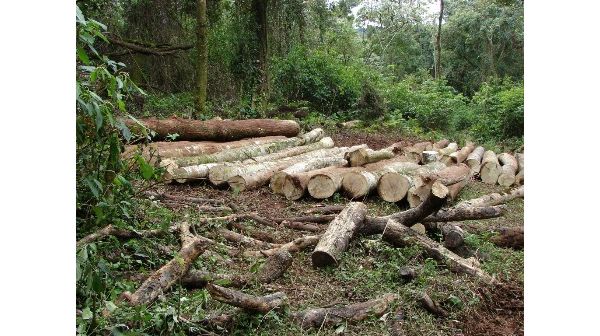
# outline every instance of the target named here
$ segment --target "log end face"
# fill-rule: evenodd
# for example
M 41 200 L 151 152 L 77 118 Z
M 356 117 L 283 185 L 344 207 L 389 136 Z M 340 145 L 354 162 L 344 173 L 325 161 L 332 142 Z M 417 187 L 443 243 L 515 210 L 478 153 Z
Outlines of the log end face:
M 369 191 L 369 187 L 365 177 L 360 174 L 355 172 L 352 172 L 345 175 L 342 181 L 342 187 L 347 194 L 352 198 L 360 197 L 367 195 Z
M 334 194 L 337 189 L 333 180 L 329 176 L 323 175 L 316 175 L 310 180 L 308 184 L 307 189 L 309 193 L 313 198 L 320 199 L 325 199 L 330 197 Z
M 241 176 L 237 176 L 231 177 L 228 181 L 229 187 L 236 192 L 243 191 L 246 189 L 246 183 L 245 179 Z
M 332 256 L 328 253 L 323 251 L 318 251 L 318 250 L 313 252 L 311 256 L 313 268 L 314 267 L 339 266 L 338 265 L 338 261 Z
M 378 193 L 383 200 L 389 202 L 397 202 L 402 200 L 406 196 L 410 186 L 409 182 L 407 178 L 401 174 L 397 173 L 387 173 L 381 177 L 377 187 Z

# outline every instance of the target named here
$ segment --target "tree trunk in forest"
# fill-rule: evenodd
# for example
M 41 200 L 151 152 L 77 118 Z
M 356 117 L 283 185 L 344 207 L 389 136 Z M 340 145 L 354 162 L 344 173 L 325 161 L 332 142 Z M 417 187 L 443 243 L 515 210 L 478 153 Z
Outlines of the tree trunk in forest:
M 346 207 L 329 225 L 326 231 L 321 237 L 311 256 L 313 267 L 322 267 L 330 265 L 338 266 L 341 255 L 346 249 L 350 241 L 363 222 L 366 215 L 367 208 L 365 204 L 360 202 L 350 202 Z
M 498 156 L 498 160 L 502 165 L 501 169 L 501 173 L 498 178 L 498 184 L 504 187 L 509 187 L 515 183 L 516 178 L 515 178 L 518 167 L 518 162 L 515 157 L 508 153 L 503 153 Z
M 208 64 L 207 23 L 207 7 L 206 0 L 198 0 L 197 2 L 198 6 L 196 46 L 198 55 L 196 74 L 197 78 L 197 96 L 195 116 L 196 119 L 200 119 L 203 114 L 205 114 L 205 108 L 207 96 L 207 84 Z
M 233 306 L 238 307 L 250 312 L 256 312 L 265 314 L 286 304 L 287 302 L 287 297 L 284 292 L 280 292 L 260 297 L 251 295 L 235 290 L 226 288 L 212 284 L 208 284 L 206 287 L 212 298 L 216 300 Z
M 261 91 L 266 97 L 268 100 L 270 88 L 269 86 L 270 82 L 270 76 L 268 67 L 269 55 L 268 32 L 268 15 L 267 11 L 268 5 L 268 0 L 253 0 L 252 5 L 256 20 L 257 35 L 259 43 L 259 66 L 261 78 L 260 77 Z
M 402 247 L 416 245 L 424 249 L 428 255 L 437 260 L 444 263 L 453 272 L 468 274 L 474 276 L 487 284 L 496 284 L 495 279 L 467 260 L 457 255 L 440 244 L 423 235 L 419 234 L 402 224 L 392 219 L 390 219 L 386 225 L 382 238 L 385 241 L 395 246 Z
M 156 138 L 162 139 L 166 138 L 169 134 L 179 134 L 178 140 L 205 140 L 228 141 L 237 140 L 254 137 L 275 136 L 280 135 L 290 137 L 299 135 L 300 127 L 298 123 L 292 120 L 259 119 L 237 120 L 210 120 L 206 121 L 186 119 L 175 117 L 165 119 L 147 118 L 139 120 L 142 125 L 156 132 Z M 140 128 L 140 125 L 129 119 L 124 119 L 125 124 L 134 131 Z
M 500 165 L 496 155 L 493 151 L 489 150 L 484 153 L 481 166 L 480 175 L 481 179 L 484 183 L 491 184 L 496 184 L 501 173 Z
M 441 67 L 441 33 L 443 16 L 444 6 L 444 0 L 440 0 L 440 9 L 438 23 L 438 28 L 436 38 L 436 52 L 435 75 L 435 79 L 440 79 L 442 70 Z
M 524 154 L 518 152 L 515 156 L 518 162 L 518 173 L 515 178 L 515 183 L 518 185 L 523 185 L 524 183 Z
M 390 293 L 376 299 L 340 307 L 322 308 L 309 309 L 299 312 L 295 312 L 291 314 L 292 319 L 298 322 L 302 328 L 321 328 L 321 326 L 337 325 L 346 321 L 355 322 L 364 320 L 370 317 L 380 317 L 387 311 L 390 304 L 398 299 L 398 295 Z
M 270 186 L 272 191 L 277 194 L 283 194 L 283 187 L 286 177 L 290 175 L 311 171 L 332 166 L 342 167 L 348 165 L 348 161 L 340 157 L 331 157 L 327 158 L 317 158 L 295 164 L 274 174 L 270 182 Z
M 481 164 L 484 152 L 485 152 L 485 148 L 481 146 L 479 146 L 473 150 L 469 155 L 466 160 L 467 164 L 471 169 L 473 175 L 481 173 L 480 172 L 481 168 Z
M 367 195 L 378 187 L 378 183 L 381 176 L 389 172 L 400 173 L 400 174 L 417 169 L 421 166 L 413 162 L 407 162 L 408 158 L 404 157 L 399 157 L 393 159 L 381 161 L 371 164 L 365 166 L 365 171 L 347 173 L 343 176 L 342 183 L 342 188 L 347 195 L 351 198 L 363 197 Z M 387 185 L 383 187 L 388 187 Z
M 362 171 L 365 169 L 361 167 L 337 168 L 337 167 L 330 170 L 324 171 L 313 175 L 305 186 L 310 196 L 316 199 L 325 199 L 330 197 L 341 188 L 342 184 L 343 176 L 347 173 L 355 171 Z
M 166 159 L 161 162 L 161 166 L 168 166 L 181 167 L 198 165 L 208 163 L 220 162 L 241 161 L 281 151 L 287 148 L 309 144 L 323 139 L 324 131 L 318 128 L 307 133 L 297 137 L 287 138 L 263 144 L 253 145 L 231 149 L 224 150 L 216 153 L 190 157 Z
M 501 204 L 505 203 L 513 199 L 518 198 L 524 198 L 524 186 L 512 190 L 508 193 L 502 195 L 498 193 L 494 193 L 487 195 L 482 196 L 478 198 L 465 201 L 457 204 L 455 208 L 468 208 L 490 206 Z

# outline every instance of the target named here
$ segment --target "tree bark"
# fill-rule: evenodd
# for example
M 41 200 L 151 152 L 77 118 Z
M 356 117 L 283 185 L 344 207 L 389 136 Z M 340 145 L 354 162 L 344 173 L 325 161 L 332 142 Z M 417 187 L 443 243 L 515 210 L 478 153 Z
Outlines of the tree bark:
M 190 157 L 166 159 L 161 162 L 161 166 L 171 166 L 180 167 L 198 165 L 208 163 L 221 162 L 242 161 L 248 159 L 270 154 L 292 147 L 300 146 L 317 142 L 323 138 L 324 132 L 322 129 L 318 128 L 298 137 L 288 138 L 268 143 L 248 146 L 225 150 L 212 154 L 202 155 Z
M 509 187 L 515 183 L 516 178 L 515 178 L 518 167 L 518 162 L 515 157 L 508 153 L 503 153 L 498 156 L 498 160 L 502 165 L 501 169 L 501 173 L 498 178 L 498 184 L 504 187 Z
M 421 159 L 421 156 L 423 151 L 431 150 L 432 146 L 431 142 L 420 142 L 404 148 L 402 150 L 403 154 L 411 158 L 414 162 L 419 163 Z
M 524 247 L 524 229 L 521 227 L 515 227 L 509 228 L 510 227 L 499 228 L 499 235 L 492 237 L 490 241 L 496 245 L 496 246 L 510 248 L 517 250 L 522 250 Z
M 331 222 L 311 255 L 313 267 L 322 267 L 330 265 L 338 265 L 342 254 L 346 249 L 351 239 L 362 224 L 366 215 L 367 208 L 365 204 L 360 202 L 350 202 L 342 212 Z
M 282 250 L 270 256 L 269 256 L 259 270 L 256 276 L 256 280 L 262 283 L 268 284 L 282 277 L 286 270 L 291 266 L 292 262 L 292 256 L 288 250 Z
M 437 230 L 441 232 L 443 237 L 444 246 L 449 249 L 453 249 L 462 245 L 463 245 L 465 233 L 461 228 L 455 225 L 450 223 L 438 222 L 426 222 L 425 227 L 430 230 Z
M 388 147 L 378 150 L 373 150 L 369 148 L 361 148 L 347 153 L 345 157 L 348 161 L 351 167 L 363 166 L 363 165 L 380 161 L 393 158 L 400 150 L 400 144 L 396 143 Z
M 144 126 L 156 132 L 156 138 L 164 139 L 170 134 L 179 134 L 178 140 L 205 140 L 228 141 L 237 140 L 254 137 L 275 136 L 279 135 L 291 137 L 299 135 L 300 127 L 298 123 L 292 120 L 259 119 L 237 120 L 211 120 L 205 121 L 184 119 L 176 117 L 172 118 L 164 119 L 148 118 L 139 120 Z M 124 123 L 134 131 L 140 127 L 136 122 L 126 119 Z
M 287 168 L 275 173 L 271 179 L 270 186 L 272 191 L 277 194 L 283 194 L 283 186 L 287 176 L 315 170 L 333 166 L 340 167 L 347 166 L 348 164 L 347 160 L 340 157 L 329 157 L 325 158 L 316 158 L 306 161 L 297 163 Z
M 198 55 L 197 72 L 197 97 L 195 118 L 199 120 L 204 113 L 205 115 L 205 107 L 207 95 L 207 84 L 208 64 L 207 21 L 207 7 L 206 0 L 198 0 L 197 32 L 196 45 Z
M 524 188 L 522 185 L 521 187 L 513 189 L 508 193 L 504 194 L 494 193 L 487 195 L 482 196 L 478 198 L 465 201 L 457 204 L 455 208 L 480 207 L 491 206 L 505 203 L 513 199 L 518 198 L 524 198 Z
M 398 295 L 390 293 L 376 299 L 340 307 L 322 308 L 315 308 L 293 313 L 291 315 L 292 319 L 298 322 L 302 328 L 319 328 L 322 326 L 336 325 L 345 321 L 355 322 L 364 320 L 370 317 L 380 317 L 387 311 L 391 303 L 398 299 Z
M 233 306 L 238 307 L 250 312 L 265 314 L 286 304 L 287 300 L 287 296 L 283 292 L 279 292 L 261 297 L 246 294 L 236 290 L 226 288 L 212 284 L 208 284 L 206 287 L 212 298 L 216 300 Z
M 454 142 L 453 142 L 451 143 L 450 143 L 445 147 L 441 149 L 438 150 L 438 151 L 441 156 L 448 155 L 458 150 L 458 144 Z
M 257 35 L 259 43 L 259 66 L 261 78 L 260 84 L 262 93 L 268 98 L 269 96 L 270 83 L 269 63 L 268 65 L 269 55 L 268 32 L 268 10 L 267 12 L 268 4 L 268 0 L 253 0 L 252 5 L 256 20 Z
M 444 7 L 444 0 L 440 0 L 440 9 L 438 23 L 438 28 L 436 38 L 436 52 L 435 75 L 435 79 L 440 79 L 442 70 L 441 67 L 441 35 L 442 23 Z
M 475 146 L 473 142 L 467 142 L 467 144 L 462 148 L 458 151 L 450 154 L 449 156 L 451 160 L 451 164 L 456 164 L 464 162 L 470 153 L 474 150 Z
M 389 172 L 400 173 L 400 174 L 417 169 L 421 166 L 413 162 L 407 162 L 408 158 L 402 156 L 397 158 L 380 161 L 376 163 L 366 165 L 364 171 L 346 173 L 343 177 L 342 182 L 342 188 L 347 195 L 351 198 L 356 198 L 366 196 L 372 191 L 376 189 L 381 176 Z M 387 184 L 383 188 L 389 187 Z
M 467 274 L 475 277 L 487 284 L 495 284 L 496 280 L 478 267 L 427 237 L 419 234 L 407 227 L 392 219 L 390 219 L 386 225 L 382 238 L 385 241 L 395 246 L 401 247 L 413 245 L 421 246 L 431 257 L 445 264 L 450 270 L 454 272 Z
M 484 152 L 485 152 L 485 148 L 481 146 L 479 146 L 472 151 L 469 155 L 466 160 L 467 164 L 471 169 L 473 175 L 478 174 L 480 174 L 479 173 L 481 169 L 481 164 Z
M 435 143 L 434 143 L 431 150 L 436 150 L 436 151 L 440 149 L 444 148 L 449 145 L 450 141 L 447 139 L 443 139 L 439 141 Z
M 409 189 L 416 184 L 420 183 L 418 180 L 420 175 L 430 172 L 442 169 L 444 165 L 438 162 L 434 162 L 421 166 L 415 168 L 417 169 L 406 169 L 397 172 L 393 171 L 384 172 L 379 179 L 377 186 L 378 195 L 385 201 L 390 202 L 399 202 L 405 197 Z
M 515 183 L 518 185 L 523 185 L 524 183 L 524 154 L 520 153 L 518 153 L 515 155 L 518 162 L 518 173 L 515 178 Z
M 243 161 L 242 160 L 242 164 L 252 164 L 257 163 L 274 161 L 304 154 L 321 149 L 334 148 L 334 144 L 333 140 L 329 137 L 325 137 L 316 142 L 310 143 L 300 146 L 288 148 L 271 154 L 250 158 Z
M 493 151 L 489 150 L 484 153 L 483 157 L 482 162 L 480 173 L 481 180 L 485 183 L 490 184 L 496 184 L 501 172 L 500 165 L 496 155 Z

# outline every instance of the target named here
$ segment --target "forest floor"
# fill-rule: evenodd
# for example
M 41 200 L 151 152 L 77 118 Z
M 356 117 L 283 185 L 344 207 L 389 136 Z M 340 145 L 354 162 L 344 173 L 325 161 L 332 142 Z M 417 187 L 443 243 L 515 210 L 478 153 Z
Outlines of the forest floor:
M 417 247 L 395 248 L 385 243 L 377 236 L 353 240 L 337 268 L 316 269 L 311 266 L 310 249 L 294 254 L 292 264 L 283 277 L 270 284 L 253 284 L 241 290 L 247 293 L 262 295 L 278 291 L 286 292 L 291 310 L 349 304 L 376 298 L 386 293 L 397 293 L 401 297 L 381 319 L 372 318 L 361 322 L 314 330 L 301 330 L 297 324 L 284 317 L 285 313 L 271 312 L 265 315 L 239 314 L 229 332 L 216 330 L 216 334 L 248 335 L 387 335 L 388 323 L 399 307 L 404 315 L 403 327 L 406 335 L 523 335 L 524 252 L 498 247 L 489 242 L 490 231 L 499 227 L 522 227 L 524 223 L 524 203 L 522 198 L 508 202 L 506 216 L 494 219 L 462 222 L 462 226 L 468 233 L 466 240 L 467 246 L 476 251 L 483 269 L 494 276 L 504 284 L 492 288 L 479 283 L 469 276 L 452 273 L 432 259 L 426 258 Z M 234 203 L 244 212 L 254 212 L 266 218 L 299 216 L 318 205 L 346 204 L 349 200 L 338 194 L 324 202 L 308 198 L 297 201 L 290 201 L 266 188 L 236 194 L 229 190 L 220 190 L 199 181 L 193 184 L 160 186 L 159 190 L 175 195 L 216 199 Z M 97 244 L 113 244 L 107 260 L 125 258 L 124 263 L 115 269 L 114 276 L 123 279 L 122 289 L 134 290 L 150 273 L 169 260 L 170 256 L 161 256 L 152 245 L 144 240 L 131 240 L 118 245 L 112 241 Z M 189 321 L 200 320 L 208 313 L 234 311 L 233 307 L 211 299 L 204 289 L 189 290 L 178 286 L 146 310 L 149 317 L 161 312 L 167 313 L 171 307 L 175 307 L 178 315 Z M 212 217 L 221 215 L 199 213 L 192 205 L 172 203 L 168 205 L 146 199 L 141 201 L 148 228 L 169 225 L 184 220 L 191 222 L 200 217 Z M 372 148 L 380 148 L 402 140 L 413 142 L 419 139 L 405 139 L 401 135 L 368 133 L 361 131 L 327 131 L 338 147 L 366 143 Z M 222 257 L 199 258 L 192 267 L 217 273 L 236 274 L 251 274 L 258 266 L 256 259 L 232 259 L 223 252 Z M 244 234 L 283 243 L 313 233 L 294 230 L 281 226 L 274 228 L 248 221 L 244 223 Z M 438 318 L 423 309 L 413 297 L 415 290 L 424 290 L 451 314 L 446 318 Z M 367 206 L 369 215 L 385 215 L 405 209 L 408 205 L 387 203 L 376 197 L 361 199 Z M 473 181 L 461 193 L 457 202 L 504 190 L 500 187 Z M 411 282 L 405 283 L 398 274 L 399 268 L 406 265 L 423 267 L 419 276 Z M 197 233 L 231 245 L 215 233 L 215 228 L 226 224 L 212 223 Z M 114 322 L 127 323 L 123 320 L 145 313 L 139 311 L 124 311 L 109 318 Z M 176 250 L 178 245 L 175 237 L 167 237 L 159 244 L 170 245 Z M 327 224 L 321 224 L 321 231 L 325 230 Z

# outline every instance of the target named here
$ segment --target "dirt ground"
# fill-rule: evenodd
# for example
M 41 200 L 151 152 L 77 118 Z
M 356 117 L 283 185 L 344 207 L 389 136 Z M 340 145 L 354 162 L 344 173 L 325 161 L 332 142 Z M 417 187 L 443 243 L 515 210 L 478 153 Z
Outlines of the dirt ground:
M 312 269 L 309 250 L 295 254 L 293 263 L 285 276 L 274 283 L 249 289 L 250 293 L 263 294 L 276 291 L 286 292 L 293 310 L 352 303 L 372 299 L 388 292 L 400 294 L 401 299 L 391 312 L 398 308 L 404 312 L 404 330 L 406 335 L 523 335 L 523 251 L 497 248 L 488 242 L 489 231 L 502 227 L 523 226 L 523 200 L 515 200 L 508 204 L 507 216 L 490 220 L 462 222 L 466 232 L 475 231 L 468 243 L 475 249 L 484 269 L 496 276 L 503 284 L 492 288 L 481 285 L 469 278 L 451 273 L 414 249 L 409 248 L 397 249 L 389 247 L 378 238 L 353 240 L 338 269 Z M 308 199 L 292 202 L 279 195 L 273 195 L 268 187 L 236 194 L 226 189 L 220 190 L 201 182 L 190 184 L 165 186 L 160 189 L 171 194 L 217 199 L 234 203 L 245 212 L 254 212 L 266 218 L 299 216 L 317 205 L 343 204 L 349 201 L 339 194 L 324 202 Z M 308 332 L 276 317 L 268 316 L 261 319 L 241 319 L 226 334 L 294 335 L 316 334 L 325 335 L 380 335 L 388 333 L 386 317 L 379 319 L 372 319 L 354 324 Z M 372 148 L 381 148 L 399 141 L 409 144 L 418 139 L 405 139 L 400 135 L 371 134 L 357 131 L 329 132 L 338 147 L 366 143 Z M 280 227 L 274 229 L 250 222 L 245 224 L 244 234 L 283 243 L 311 233 Z M 450 313 L 449 318 L 436 318 L 416 304 L 411 295 L 414 290 L 426 290 L 433 299 L 439 301 Z M 367 204 L 370 215 L 384 215 L 402 210 L 406 204 L 388 204 L 372 196 L 361 200 Z M 205 268 L 243 274 L 252 269 L 254 261 L 240 260 L 224 264 L 218 263 L 196 265 Z M 504 190 L 498 186 L 491 186 L 475 181 L 466 186 L 458 201 Z M 401 265 L 425 266 L 423 275 L 412 283 L 404 283 L 396 273 Z M 170 208 L 176 218 L 194 216 L 193 206 L 171 203 Z M 204 306 L 206 310 L 230 311 L 230 307 L 209 302 Z M 321 225 L 322 231 L 327 225 Z

